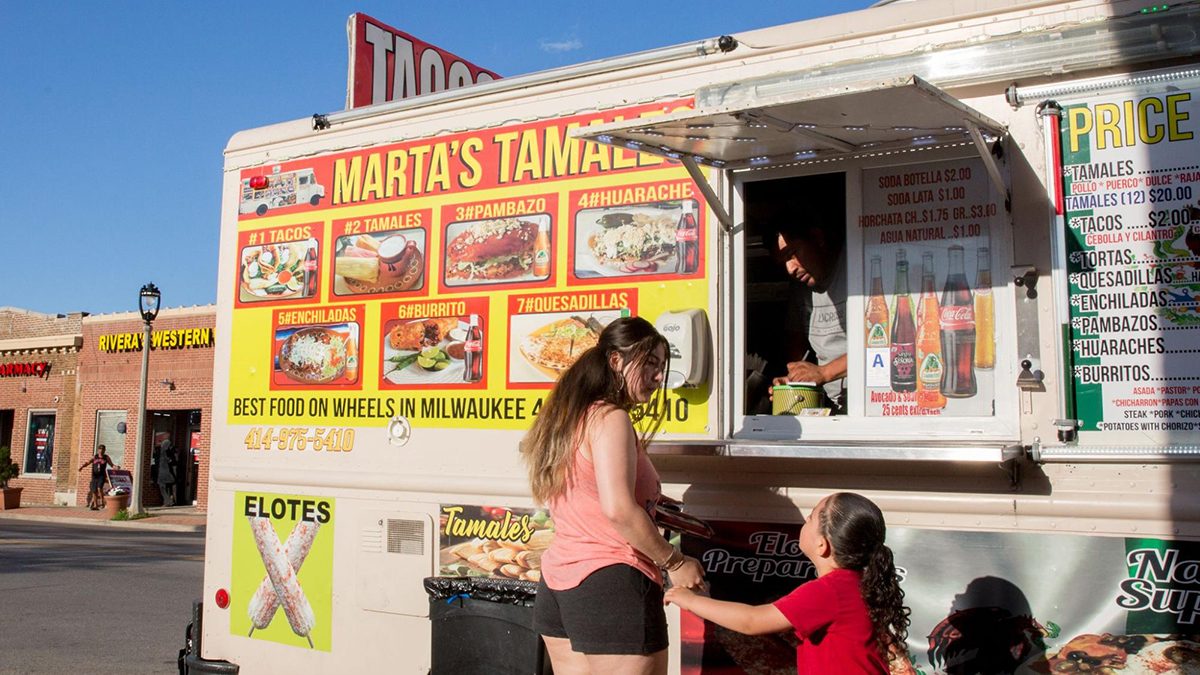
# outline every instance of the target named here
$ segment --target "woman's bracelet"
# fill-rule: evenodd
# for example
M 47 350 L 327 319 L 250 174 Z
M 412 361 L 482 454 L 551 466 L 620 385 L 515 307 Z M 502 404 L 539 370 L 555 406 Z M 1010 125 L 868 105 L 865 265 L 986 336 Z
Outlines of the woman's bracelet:
M 672 572 L 682 567 L 685 561 L 684 555 L 678 547 L 672 546 L 671 552 L 667 558 L 661 562 L 655 562 L 658 567 L 668 572 Z

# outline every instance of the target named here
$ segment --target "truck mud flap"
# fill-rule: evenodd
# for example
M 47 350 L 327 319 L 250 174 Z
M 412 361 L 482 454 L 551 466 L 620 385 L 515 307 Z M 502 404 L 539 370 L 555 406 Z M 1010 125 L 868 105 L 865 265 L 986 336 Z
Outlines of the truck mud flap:
M 202 600 L 194 600 L 192 611 L 192 619 L 185 632 L 185 646 L 179 652 L 177 662 L 179 675 L 237 675 L 241 669 L 238 665 L 225 661 L 207 660 L 200 657 L 201 648 Z

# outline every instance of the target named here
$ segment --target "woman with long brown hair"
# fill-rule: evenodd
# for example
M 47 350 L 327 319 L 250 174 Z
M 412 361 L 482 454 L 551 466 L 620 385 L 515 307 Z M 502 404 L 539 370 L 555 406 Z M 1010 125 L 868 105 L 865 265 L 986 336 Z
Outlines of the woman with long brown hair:
M 640 438 L 633 426 L 634 409 L 659 397 L 670 350 L 666 340 L 648 321 L 637 317 L 616 319 L 601 333 L 597 346 L 588 350 L 560 377 L 520 449 L 529 471 L 532 494 L 539 502 L 548 505 L 555 522 L 555 542 L 542 557 L 542 575 L 535 606 L 535 628 L 544 638 L 556 675 L 663 675 L 667 669 L 667 630 L 663 603 L 662 574 L 665 570 L 673 586 L 703 588 L 703 571 L 698 561 L 683 554 L 664 539 L 651 518 L 661 494 L 658 475 L 644 450 L 662 418 L 650 420 Z

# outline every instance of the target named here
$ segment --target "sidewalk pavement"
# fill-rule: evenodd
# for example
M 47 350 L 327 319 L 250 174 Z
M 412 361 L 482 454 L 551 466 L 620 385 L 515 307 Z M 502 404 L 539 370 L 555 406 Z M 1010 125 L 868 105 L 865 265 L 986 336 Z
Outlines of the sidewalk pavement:
M 104 510 L 91 510 L 85 507 L 51 506 L 25 506 L 12 510 L 0 510 L 0 520 L 5 519 L 48 522 L 78 525 L 92 525 L 104 527 L 122 527 L 131 529 L 182 532 L 204 532 L 206 523 L 206 515 L 194 507 L 155 507 L 145 509 L 152 517 L 137 520 L 121 521 L 109 520 Z

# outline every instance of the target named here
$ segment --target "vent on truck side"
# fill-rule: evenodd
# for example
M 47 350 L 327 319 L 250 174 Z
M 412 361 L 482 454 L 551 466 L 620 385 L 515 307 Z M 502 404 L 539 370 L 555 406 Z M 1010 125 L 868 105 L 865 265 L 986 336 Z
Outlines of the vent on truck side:
M 420 520 L 387 519 L 387 552 L 409 555 L 424 555 L 425 551 L 424 540 L 424 525 Z

